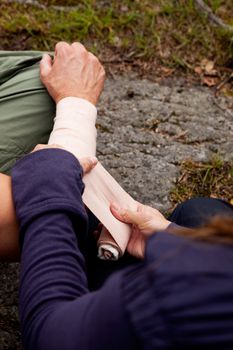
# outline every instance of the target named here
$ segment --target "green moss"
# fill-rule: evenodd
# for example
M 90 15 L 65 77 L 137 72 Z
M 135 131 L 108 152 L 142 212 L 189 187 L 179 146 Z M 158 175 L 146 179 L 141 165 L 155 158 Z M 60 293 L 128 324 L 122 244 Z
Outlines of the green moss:
M 0 4 L 0 30 L 2 39 L 0 45 L 2 49 L 27 49 L 52 50 L 57 41 L 64 40 L 69 42 L 76 41 L 81 41 L 90 49 L 103 56 L 106 50 L 118 55 L 124 62 L 130 54 L 131 60 L 139 58 L 143 61 L 154 62 L 183 69 L 192 69 L 199 64 L 203 58 L 213 60 L 218 64 L 231 66 L 233 54 L 233 34 L 211 26 L 206 17 L 198 11 L 191 0 L 179 0 L 175 1 L 165 0 L 154 1 L 150 0 L 131 1 L 129 0 L 100 2 L 96 0 L 80 0 L 77 7 L 77 1 L 54 0 L 40 1 L 40 3 L 47 6 L 46 10 L 37 7 L 18 4 Z M 223 5 L 223 1 L 211 0 L 211 4 L 216 11 L 220 10 Z M 56 9 L 52 6 L 76 6 L 67 11 Z M 227 13 L 233 13 L 233 4 L 227 3 Z
M 210 162 L 205 164 L 201 163 L 196 163 L 190 160 L 184 162 L 181 167 L 181 177 L 177 180 L 176 187 L 171 191 L 170 198 L 173 204 L 177 204 L 177 203 L 196 196 L 203 196 L 220 198 L 224 199 L 228 201 L 232 200 L 233 192 L 233 162 L 225 162 L 221 160 L 218 156 L 215 156 Z

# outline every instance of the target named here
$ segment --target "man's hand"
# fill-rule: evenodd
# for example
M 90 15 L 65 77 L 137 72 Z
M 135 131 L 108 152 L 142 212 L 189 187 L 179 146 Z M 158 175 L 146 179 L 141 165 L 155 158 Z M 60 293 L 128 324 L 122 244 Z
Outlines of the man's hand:
M 119 220 L 125 223 L 131 224 L 132 226 L 131 236 L 128 244 L 127 249 L 130 254 L 135 256 L 139 258 L 143 258 L 145 250 L 146 242 L 149 236 L 158 231 L 164 230 L 168 227 L 170 223 L 158 210 L 148 206 L 138 203 L 137 210 L 135 211 L 119 207 L 116 203 L 111 203 L 110 209 L 113 215 Z
M 45 53 L 40 63 L 40 76 L 41 80 L 56 103 L 57 103 L 62 99 L 66 97 L 77 97 L 85 99 L 95 105 L 97 104 L 100 95 L 103 89 L 105 78 L 105 72 L 103 67 L 100 63 L 96 56 L 86 50 L 82 44 L 78 43 L 69 44 L 64 42 L 59 42 L 55 48 L 55 55 L 53 60 L 48 54 Z

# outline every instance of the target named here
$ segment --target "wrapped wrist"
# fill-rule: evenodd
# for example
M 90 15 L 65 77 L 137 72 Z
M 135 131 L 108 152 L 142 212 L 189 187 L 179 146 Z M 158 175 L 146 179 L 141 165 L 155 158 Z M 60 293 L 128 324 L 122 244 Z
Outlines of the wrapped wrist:
M 66 97 L 58 102 L 54 127 L 49 140 L 49 144 L 59 144 L 72 153 L 78 158 L 89 156 L 95 156 L 96 150 L 96 138 L 97 134 L 95 126 L 97 115 L 97 110 L 94 105 L 85 99 L 73 97 Z

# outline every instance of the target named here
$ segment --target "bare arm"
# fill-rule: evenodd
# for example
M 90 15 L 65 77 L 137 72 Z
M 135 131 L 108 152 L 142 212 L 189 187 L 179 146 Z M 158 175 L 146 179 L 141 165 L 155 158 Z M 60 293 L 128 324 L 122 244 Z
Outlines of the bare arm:
M 19 261 L 19 253 L 18 230 L 18 224 L 15 212 L 12 195 L 12 190 L 11 177 L 0 173 L 0 261 Z

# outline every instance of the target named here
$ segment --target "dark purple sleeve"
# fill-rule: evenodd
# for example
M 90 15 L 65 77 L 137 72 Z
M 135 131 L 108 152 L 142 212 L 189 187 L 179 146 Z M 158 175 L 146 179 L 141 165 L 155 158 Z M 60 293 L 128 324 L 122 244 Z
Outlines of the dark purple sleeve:
M 123 306 L 121 291 L 121 274 L 117 274 L 108 280 L 103 288 L 95 292 L 89 293 L 85 269 L 85 262 L 79 248 L 79 244 L 86 234 L 87 216 L 81 198 L 83 188 L 81 167 L 75 157 L 66 151 L 55 149 L 46 149 L 28 155 L 17 163 L 12 172 L 14 197 L 17 215 L 19 219 L 21 248 L 20 301 L 20 316 L 23 341 L 25 349 L 41 350 L 102 349 L 137 349 L 136 341 Z

